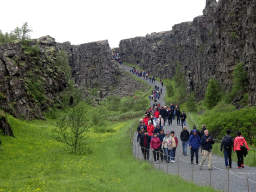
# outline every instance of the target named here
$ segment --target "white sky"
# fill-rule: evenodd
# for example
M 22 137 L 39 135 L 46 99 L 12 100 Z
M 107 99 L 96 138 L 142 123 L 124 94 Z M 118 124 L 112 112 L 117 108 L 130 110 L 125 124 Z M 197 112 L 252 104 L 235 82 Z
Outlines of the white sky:
M 21 27 L 23 23 L 28 22 L 33 31 L 30 38 L 38 38 L 45 35 L 49 35 L 55 38 L 56 42 L 62 42 L 69 41 L 73 44 L 79 44 L 108 39 L 111 48 L 118 47 L 119 41 L 123 39 L 131 38 L 137 36 L 144 36 L 148 33 L 171 30 L 173 25 L 187 21 L 192 21 L 194 17 L 201 15 L 207 0 L 120 0 L 42 0 L 1 0 L 0 23 L 0 29 L 4 32 L 9 32 L 17 26 Z

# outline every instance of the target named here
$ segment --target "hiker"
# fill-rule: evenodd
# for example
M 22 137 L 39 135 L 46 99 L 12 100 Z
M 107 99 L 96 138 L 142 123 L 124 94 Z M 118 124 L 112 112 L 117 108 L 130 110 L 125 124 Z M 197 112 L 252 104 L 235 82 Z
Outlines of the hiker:
M 224 148 L 224 152 L 225 162 L 226 169 L 228 169 L 232 168 L 232 162 L 231 158 L 232 148 L 234 142 L 232 137 L 230 135 L 231 131 L 229 130 L 227 130 L 226 133 L 227 133 L 222 139 L 221 146 L 221 150 L 220 148 L 221 152 L 223 147 Z
M 173 131 L 171 131 L 172 143 L 171 158 L 171 162 L 174 163 L 175 161 L 175 157 L 176 149 L 178 145 L 178 140 L 176 136 L 175 138 L 175 132 Z
M 158 108 L 156 108 L 156 111 L 154 113 L 155 117 L 158 118 L 159 118 L 160 112 L 159 113 Z
M 147 130 L 142 127 L 138 134 L 137 141 L 137 142 L 141 143 L 140 142 L 142 135 L 144 135 L 144 131 Z
M 161 111 L 160 109 L 160 114 L 163 118 L 164 120 L 164 124 L 163 124 L 164 126 L 167 118 L 167 114 L 168 112 L 165 105 L 164 107 L 162 107 Z
M 160 134 L 160 129 L 161 131 L 160 125 L 157 125 L 154 131 L 154 133 L 158 134 L 156 135 Z
M 175 117 L 175 108 L 173 104 L 171 103 L 170 109 L 172 113 L 172 118 L 174 121 Z
M 159 138 L 157 137 L 157 133 L 154 133 L 154 135 L 152 139 L 151 140 L 150 144 L 152 151 L 153 149 L 153 154 L 155 163 L 158 163 L 159 161 L 159 147 L 161 146 L 161 142 Z
M 160 90 L 162 95 L 162 93 L 163 89 L 161 88 Z
M 234 152 L 235 150 L 237 154 L 238 164 L 238 169 L 242 168 L 240 167 L 244 168 L 243 159 L 243 155 L 245 155 L 246 157 L 247 151 L 248 149 L 249 151 L 249 148 L 246 141 L 242 136 L 240 131 L 237 131 L 237 136 L 234 141 Z M 245 148 L 244 146 L 245 144 Z
M 208 156 L 208 170 L 212 170 L 212 144 L 214 144 L 214 142 L 213 138 L 209 135 L 209 131 L 207 130 L 205 130 L 204 133 L 205 134 L 202 138 L 201 140 L 202 148 L 203 149 L 202 152 L 203 153 L 202 156 L 202 160 L 200 164 L 200 169 L 202 169 L 202 166 Z
M 172 146 L 172 138 L 170 137 L 170 133 L 168 132 L 166 132 L 166 136 L 164 138 L 162 143 L 162 147 L 165 153 L 165 157 L 166 163 L 169 163 L 170 161 Z
M 204 131 L 206 130 L 206 126 L 204 125 L 202 125 L 202 128 L 200 134 L 201 139 L 204 135 Z
M 168 121 L 169 127 L 171 123 L 172 125 L 172 118 L 173 114 L 171 110 L 168 110 L 167 116 L 168 120 Z
M 186 115 L 185 113 L 184 110 L 180 116 L 181 120 L 181 123 L 182 129 L 184 125 L 185 127 Z
M 160 128 L 163 129 L 164 121 L 164 120 L 160 114 L 159 117 L 157 121 L 158 123 L 159 126 L 160 124 Z
M 177 104 L 175 109 L 176 113 L 177 119 L 177 124 L 180 124 L 180 110 Z
M 143 119 L 143 123 L 147 126 L 148 125 L 148 121 L 149 119 L 146 113 L 145 116 Z
M 193 129 L 190 131 L 190 135 L 193 135 L 193 131 L 194 129 L 197 130 L 197 134 L 200 138 L 201 140 L 201 135 L 199 131 L 196 127 L 197 126 L 193 125 Z
M 148 136 L 148 132 L 146 131 L 145 131 L 140 140 L 140 144 L 142 152 L 144 156 L 145 161 L 146 159 L 149 160 L 149 150 L 151 138 L 152 137 Z
M 189 140 L 189 144 L 191 156 L 191 164 L 193 164 L 193 163 L 194 153 L 196 157 L 196 164 L 198 164 L 198 149 L 200 148 L 201 142 L 200 138 L 197 133 L 197 131 L 195 128 L 193 131 L 193 135 L 190 135 Z
M 183 155 L 187 156 L 187 149 L 189 137 L 190 136 L 188 131 L 187 130 L 187 129 L 184 125 L 183 130 L 180 134 L 180 138 L 182 142 L 183 154 Z
M 164 155 L 164 152 L 162 147 L 162 143 L 165 136 L 164 131 L 163 129 L 160 129 L 160 134 L 158 134 L 158 136 L 161 142 L 161 146 L 159 147 L 160 151 L 159 150 L 160 154 L 161 161 L 163 161 L 164 157 L 163 159 Z
M 141 132 L 140 133 L 142 127 L 145 131 L 146 127 L 143 122 L 144 121 L 140 122 L 140 124 L 137 129 L 138 134 L 137 137 L 137 141 L 138 143 L 139 135 Z
M 153 136 L 154 128 L 155 130 L 154 126 L 154 124 L 153 126 L 151 121 L 149 121 L 148 124 L 147 128 L 148 136 L 152 137 Z

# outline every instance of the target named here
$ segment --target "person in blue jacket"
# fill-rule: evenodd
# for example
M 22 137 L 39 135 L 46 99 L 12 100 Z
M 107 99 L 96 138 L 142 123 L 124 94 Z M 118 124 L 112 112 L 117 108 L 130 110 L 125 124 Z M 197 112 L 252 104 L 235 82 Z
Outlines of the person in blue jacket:
M 201 144 L 201 140 L 198 134 L 197 135 L 197 131 L 195 128 L 193 131 L 193 136 L 192 134 L 189 138 L 189 145 L 191 152 L 191 164 L 193 164 L 193 163 L 194 153 L 196 157 L 196 164 L 198 164 L 198 149 L 199 149 Z

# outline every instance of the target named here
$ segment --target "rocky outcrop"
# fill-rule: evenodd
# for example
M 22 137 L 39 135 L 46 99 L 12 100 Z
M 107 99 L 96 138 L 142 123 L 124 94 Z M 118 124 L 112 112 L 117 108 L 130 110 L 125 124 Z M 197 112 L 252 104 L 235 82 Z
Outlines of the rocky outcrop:
M 4 44 L 0 44 L 0 107 L 5 111 L 18 118 L 26 119 L 43 118 L 42 112 L 48 108 L 48 107 L 60 102 L 61 98 L 60 94 L 67 85 L 67 78 L 59 66 L 55 65 L 57 56 L 59 49 L 55 41 L 55 39 L 49 36 L 45 36 L 38 39 L 14 43 Z
M 207 84 L 210 78 L 215 78 L 219 80 L 224 90 L 230 90 L 232 83 L 232 74 L 235 64 L 241 62 L 245 63 L 245 69 L 248 73 L 249 86 L 248 90 L 249 94 L 249 101 L 251 105 L 256 105 L 256 81 L 255 77 L 256 71 L 256 43 L 255 39 L 256 33 L 256 2 L 249 0 L 219 0 L 218 3 L 214 0 L 207 0 L 205 9 L 203 11 L 203 15 L 194 18 L 192 22 L 186 22 L 179 24 L 173 26 L 171 31 L 157 33 L 153 33 L 144 37 L 138 37 L 130 39 L 121 40 L 119 46 L 123 61 L 136 64 L 150 72 L 154 75 L 161 78 L 172 78 L 175 73 L 175 68 L 178 62 L 182 64 L 188 84 L 188 92 L 195 91 L 196 96 L 199 100 L 203 99 L 206 90 Z
M 2 110 L 0 110 L 0 129 L 4 135 L 12 136 L 14 137 L 12 130 L 6 118 L 6 116 Z M 1 146 L 1 142 L 0 140 L 0 144 Z
M 59 47 L 65 51 L 69 56 L 69 60 L 72 72 L 72 76 L 76 84 L 84 90 L 84 94 L 87 95 L 89 90 L 97 88 L 101 93 L 101 97 L 105 97 L 109 95 L 111 87 L 115 87 L 118 82 L 117 79 L 121 72 L 117 63 L 112 60 L 111 61 L 112 53 L 107 40 L 101 41 L 77 45 L 71 45 L 70 42 L 58 43 Z

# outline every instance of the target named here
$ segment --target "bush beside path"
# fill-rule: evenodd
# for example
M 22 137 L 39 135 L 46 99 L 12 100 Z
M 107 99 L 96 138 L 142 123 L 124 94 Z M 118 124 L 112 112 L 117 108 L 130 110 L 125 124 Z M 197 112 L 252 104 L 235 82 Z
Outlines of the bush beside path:
M 198 169 L 200 165 L 190 164 L 190 152 L 187 157 L 182 154 L 182 143 L 180 139 L 180 134 L 182 130 L 181 125 L 177 125 L 176 118 L 171 126 L 167 125 L 163 128 L 165 132 L 170 131 L 175 131 L 175 136 L 178 138 L 179 142 L 176 152 L 176 156 L 175 163 L 170 163 L 168 164 L 163 161 L 158 164 L 154 164 L 155 168 L 162 170 L 167 173 L 175 174 L 179 174 L 183 178 L 187 180 L 193 180 L 196 184 L 201 185 L 209 185 L 213 186 L 216 190 L 231 191 L 248 191 L 248 184 L 249 186 L 249 191 L 256 191 L 256 168 L 254 167 L 245 166 L 245 169 L 237 169 L 237 163 L 232 161 L 232 166 L 233 168 L 228 171 L 225 168 L 224 158 L 213 154 L 212 160 L 213 170 L 209 171 L 207 167 L 207 160 L 203 166 L 203 170 Z M 139 144 L 137 141 L 137 133 L 134 133 L 133 142 L 133 154 L 139 159 L 143 160 L 143 158 Z M 166 88 L 167 87 L 163 86 L 163 92 L 160 98 L 157 102 L 161 104 L 161 107 L 165 105 L 164 97 L 166 93 Z M 152 83 L 142 77 L 138 77 L 146 82 L 153 87 L 156 85 L 161 88 L 160 82 L 156 81 Z M 128 72 L 133 68 L 123 65 L 119 66 L 124 70 Z M 150 155 L 149 162 L 153 164 L 153 154 L 151 150 Z M 186 126 L 190 132 L 191 130 L 186 122 Z M 201 156 L 199 152 L 199 164 L 201 161 Z M 151 99 L 151 106 L 153 105 L 153 101 Z M 200 130 L 201 130 L 201 127 L 196 127 Z M 180 108 L 181 112 L 184 109 Z

